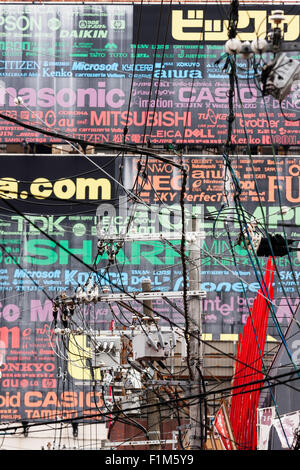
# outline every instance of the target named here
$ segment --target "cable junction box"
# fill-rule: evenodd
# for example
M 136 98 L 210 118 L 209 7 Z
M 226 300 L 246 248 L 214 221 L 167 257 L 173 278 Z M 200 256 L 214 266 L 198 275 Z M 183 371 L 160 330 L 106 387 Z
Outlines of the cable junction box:
M 150 360 L 161 360 L 165 359 L 170 356 L 172 351 L 175 347 L 177 343 L 182 343 L 182 348 L 184 351 L 183 343 L 184 339 L 174 335 L 173 331 L 150 330 L 148 331 L 143 331 L 133 336 L 132 343 L 133 359 L 137 361 Z
M 92 367 L 99 367 L 110 368 L 114 370 L 120 369 L 121 338 L 120 335 L 106 335 L 108 336 L 101 335 L 93 338 L 92 359 Z

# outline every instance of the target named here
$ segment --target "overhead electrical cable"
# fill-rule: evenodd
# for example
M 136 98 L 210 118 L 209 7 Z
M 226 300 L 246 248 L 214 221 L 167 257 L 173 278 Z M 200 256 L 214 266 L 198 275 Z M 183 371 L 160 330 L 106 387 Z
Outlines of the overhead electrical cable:
M 69 250 L 57 242 L 55 242 L 56 244 L 79 262 L 93 271 L 94 269 L 90 266 L 86 265 L 86 263 L 85 263 L 73 253 Z M 47 237 L 48 239 L 53 240 L 49 235 L 27 218 L 24 214 L 20 213 L 20 215 L 29 221 L 30 225 L 31 224 Z M 132 293 L 130 294 L 131 293 L 127 294 L 132 297 L 133 300 L 138 301 L 138 299 L 136 299 Z M 14 206 L 7 200 L 5 200 L 5 203 L 12 207 Z M 117 290 L 122 290 L 119 285 L 114 285 L 119 289 Z M 158 315 L 162 318 L 164 318 L 164 315 L 160 314 Z M 16 212 L 20 212 L 18 210 L 14 208 Z M 214 348 L 212 349 L 218 349 L 216 348 L 215 348 L 211 345 L 209 346 Z M 155 315 L 159 313 L 154 311 Z M 209 344 L 204 341 L 202 340 L 204 343 Z M 111 282 L 110 280 L 110 284 L 114 284 Z M 178 326 L 175 324 L 174 322 L 174 326 Z M 99 274 L 96 270 L 95 272 Z M 170 321 L 169 318 L 168 321 Z
M 247 244 L 245 244 L 246 249 L 251 263 L 260 286 L 262 281 L 264 283 L 263 278 L 260 280 L 252 258 L 253 253 L 254 255 L 259 269 L 262 276 L 259 262 L 254 248 L 251 240 L 251 236 L 249 234 L 247 223 L 245 220 L 240 220 L 241 234 L 244 230 L 247 234 L 249 242 L 250 242 L 252 250 L 252 256 L 249 250 Z M 233 176 L 233 180 L 235 185 L 236 192 L 234 198 L 235 203 L 237 208 L 237 212 L 238 216 L 243 218 L 243 211 L 242 206 L 240 202 L 240 197 L 241 189 L 239 183 L 231 166 L 231 163 L 228 158 L 227 154 L 224 153 L 223 155 L 228 165 Z M 285 341 L 279 324 L 275 313 L 273 308 L 272 310 L 272 303 L 269 303 L 270 307 L 270 311 L 275 325 L 283 342 L 284 343 L 288 353 L 292 362 L 292 356 Z M 235 81 L 237 76 L 234 76 Z M 293 366 L 296 368 L 296 365 Z M 266 292 L 268 294 L 267 289 Z
M 111 150 L 126 151 L 130 153 L 151 156 L 165 163 L 168 163 L 174 166 L 181 167 L 171 160 L 162 156 L 156 152 L 150 149 L 146 148 L 140 148 L 134 145 L 125 144 L 107 143 L 103 143 L 101 144 L 87 141 L 73 137 L 57 133 L 36 127 L 22 121 L 20 121 L 2 113 L 0 113 L 0 118 L 37 132 L 47 135 L 56 137 L 64 140 L 82 145 L 88 144 L 89 145 L 97 145 L 97 146 L 107 150 Z
M 172 403 L 177 403 L 192 400 L 206 396 L 215 395 L 216 393 L 221 395 L 230 397 L 236 394 L 245 394 L 249 393 L 249 390 L 239 391 L 238 390 L 246 386 L 259 385 L 258 389 L 252 389 L 251 392 L 258 390 L 268 389 L 270 385 L 263 385 L 265 382 L 270 380 L 270 378 L 262 378 L 262 379 L 249 382 L 242 385 L 226 387 L 217 391 L 206 391 L 206 393 L 185 396 L 174 399 L 166 400 L 165 403 L 157 403 L 160 407 L 168 405 Z M 291 382 L 299 380 L 299 377 L 294 377 L 300 370 L 292 370 L 285 373 L 272 376 L 272 380 L 277 382 L 271 385 L 273 387 L 285 385 L 286 382 Z M 124 411 L 140 410 L 141 411 L 149 409 L 154 405 L 141 405 L 135 408 L 130 408 Z M 70 421 L 68 419 L 57 419 L 59 420 L 50 421 L 46 424 L 51 424 Z M 22 425 L 14 425 L 9 428 L 5 428 L 8 430 L 24 429 Z M 28 426 L 31 427 L 38 426 L 45 423 L 43 422 L 36 422 L 34 423 L 29 423 Z M 72 418 L 75 421 L 82 419 L 85 415 Z M 98 413 L 87 416 L 91 418 L 98 415 Z M 108 416 L 111 412 L 102 414 Z M 286 378 L 283 382 L 279 379 L 283 379 Z

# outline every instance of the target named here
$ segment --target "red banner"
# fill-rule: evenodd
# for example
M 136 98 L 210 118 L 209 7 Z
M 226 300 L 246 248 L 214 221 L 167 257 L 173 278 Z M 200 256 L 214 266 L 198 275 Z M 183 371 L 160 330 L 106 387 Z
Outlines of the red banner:
M 220 437 L 222 443 L 226 451 L 227 450 L 234 450 L 235 446 L 232 437 L 232 432 L 230 428 L 227 412 L 226 406 L 224 402 L 220 408 L 215 417 L 214 425 Z

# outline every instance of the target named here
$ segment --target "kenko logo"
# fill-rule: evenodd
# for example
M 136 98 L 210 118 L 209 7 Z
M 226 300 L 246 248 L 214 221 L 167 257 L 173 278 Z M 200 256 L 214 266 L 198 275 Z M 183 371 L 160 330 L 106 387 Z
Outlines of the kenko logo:
M 106 108 L 107 106 L 111 108 L 120 108 L 125 102 L 125 94 L 123 90 L 118 88 L 107 90 L 105 82 L 102 81 L 97 84 L 99 88 L 79 88 L 75 90 L 71 88 L 62 88 L 57 91 L 52 88 L 44 88 L 38 89 L 26 87 L 18 90 L 12 87 L 0 88 L 0 106 L 7 106 L 16 107 L 15 97 L 21 97 L 24 104 L 28 106 L 36 106 L 44 108 L 54 107 L 56 104 L 64 108 L 75 107 L 83 107 Z

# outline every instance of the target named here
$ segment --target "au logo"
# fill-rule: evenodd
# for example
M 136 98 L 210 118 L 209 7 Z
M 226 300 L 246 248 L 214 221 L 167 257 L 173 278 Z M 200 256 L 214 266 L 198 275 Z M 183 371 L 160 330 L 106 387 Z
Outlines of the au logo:
M 182 41 L 221 41 L 225 43 L 228 38 L 228 28 L 229 24 L 228 20 L 214 19 L 207 19 L 207 16 L 204 17 L 204 11 L 200 9 L 190 9 L 186 11 L 177 9 L 172 11 L 172 36 L 175 40 Z M 240 40 L 244 41 L 248 40 L 251 41 L 259 37 L 265 37 L 269 22 L 268 17 L 273 13 L 265 10 L 241 10 L 239 13 L 239 19 L 237 27 L 237 35 Z M 285 19 L 282 25 L 285 41 L 293 41 L 298 39 L 300 33 L 299 22 L 299 15 L 285 15 Z

